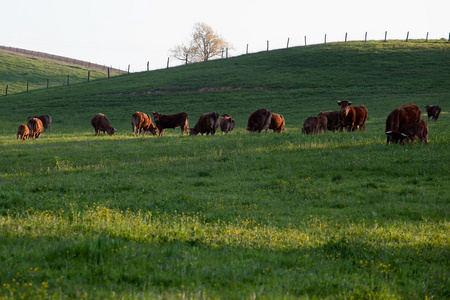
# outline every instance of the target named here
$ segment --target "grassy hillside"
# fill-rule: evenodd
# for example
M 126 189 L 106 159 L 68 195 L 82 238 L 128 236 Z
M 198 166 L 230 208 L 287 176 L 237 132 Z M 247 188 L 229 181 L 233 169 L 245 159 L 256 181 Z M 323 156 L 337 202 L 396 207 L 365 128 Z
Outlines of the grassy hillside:
M 450 297 L 450 247 L 449 146 L 450 44 L 439 41 L 406 43 L 391 41 L 338 43 L 273 51 L 156 71 L 118 76 L 86 83 L 0 97 L 0 139 L 0 298 L 39 298 L 210 299 L 294 299 L 301 298 L 444 299 Z M 188 112 L 192 127 L 202 112 L 230 113 L 236 120 L 236 128 L 231 134 L 210 136 L 182 136 L 179 129 L 167 129 L 164 137 L 132 137 L 130 116 L 137 110 L 145 112 L 159 111 L 163 113 Z M 385 145 L 385 118 L 394 108 L 409 102 L 440 105 L 443 110 L 438 122 L 429 122 L 429 144 Z M 305 118 L 321 111 L 338 109 L 337 101 L 343 99 L 366 105 L 369 111 L 367 132 L 329 132 L 313 136 L 302 135 L 300 128 Z M 245 132 L 248 114 L 261 107 L 285 115 L 287 129 L 282 133 L 257 134 Z M 15 136 L 18 124 L 26 122 L 27 115 L 49 113 L 53 118 L 53 128 L 38 140 L 16 141 Z M 104 112 L 118 131 L 115 135 L 95 137 L 89 120 L 98 112 Z
M 0 61 L 1 65 L 0 74 L 0 96 L 4 96 L 6 92 L 6 85 L 8 85 L 8 95 L 27 91 L 27 81 L 29 90 L 47 88 L 47 78 L 49 81 L 49 87 L 62 86 L 67 86 L 67 76 L 69 76 L 69 84 L 73 84 L 77 83 L 86 82 L 88 77 L 88 71 L 90 71 L 90 80 L 107 77 L 107 70 L 102 70 L 80 66 L 45 58 L 20 54 L 0 49 Z M 110 76 L 115 76 L 119 74 L 111 71 Z

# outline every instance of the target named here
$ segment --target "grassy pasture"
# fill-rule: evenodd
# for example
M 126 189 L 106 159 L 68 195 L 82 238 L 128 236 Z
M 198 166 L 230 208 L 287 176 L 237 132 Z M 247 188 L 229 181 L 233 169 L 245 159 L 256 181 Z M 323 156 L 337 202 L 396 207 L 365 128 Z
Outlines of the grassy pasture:
M 33 298 L 142 298 L 290 299 L 303 298 L 444 299 L 450 297 L 449 148 L 450 45 L 440 41 L 391 42 L 339 43 L 266 52 L 163 70 L 126 75 L 70 86 L 0 97 L 0 200 L 0 299 Z M 131 114 L 136 111 L 165 113 L 188 111 L 192 127 L 202 112 L 230 113 L 237 121 L 236 129 L 231 134 L 210 136 L 180 136 L 180 129 L 166 131 L 165 137 L 131 137 Z M 444 109 L 438 122 L 429 122 L 429 144 L 385 145 L 384 124 L 386 116 L 396 107 L 409 102 L 439 105 Z M 369 108 L 367 132 L 330 132 L 313 136 L 302 135 L 300 127 L 307 115 L 338 108 L 337 101 L 344 98 Z M 288 129 L 282 133 L 255 134 L 244 131 L 248 115 L 261 106 L 285 115 Z M 37 140 L 15 141 L 17 125 L 24 123 L 29 114 L 51 113 L 54 127 Z M 97 112 L 104 112 L 118 131 L 116 135 L 95 137 L 89 120 Z

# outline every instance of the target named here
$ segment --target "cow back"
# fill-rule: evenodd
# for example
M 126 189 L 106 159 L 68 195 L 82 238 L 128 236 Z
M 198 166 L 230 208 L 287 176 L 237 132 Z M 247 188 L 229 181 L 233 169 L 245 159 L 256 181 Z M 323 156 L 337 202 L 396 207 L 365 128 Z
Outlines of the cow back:
M 285 120 L 283 115 L 275 113 L 272 113 L 271 120 L 269 127 L 270 130 L 271 128 L 274 132 L 278 132 L 279 133 L 283 131 L 285 126 Z
M 264 128 L 266 132 L 267 132 L 271 119 L 272 114 L 266 109 L 258 109 L 250 114 L 246 130 L 249 131 L 256 131 L 261 132 Z

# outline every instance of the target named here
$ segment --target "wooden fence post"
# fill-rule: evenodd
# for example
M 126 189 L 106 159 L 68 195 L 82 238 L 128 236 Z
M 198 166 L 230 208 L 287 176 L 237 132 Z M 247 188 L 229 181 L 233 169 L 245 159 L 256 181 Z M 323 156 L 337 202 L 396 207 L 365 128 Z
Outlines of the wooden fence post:
M 88 71 L 88 75 L 87 82 L 90 82 L 90 71 Z
M 67 86 L 69 86 L 69 75 L 67 75 Z
M 128 75 L 130 72 L 130 63 L 128 66 Z
M 407 33 L 406 42 L 408 42 L 409 38 L 409 30 Z
M 428 38 L 429 32 L 427 32 L 426 38 L 426 42 L 428 42 Z
M 107 72 L 108 70 L 107 74 L 108 72 L 108 80 L 110 77 L 110 68 L 108 66 Z
M 365 32 L 365 42 L 367 42 L 367 32 Z
M 47 90 L 49 87 L 49 79 L 47 79 Z
M 326 44 L 326 39 L 327 37 L 326 33 L 324 39 L 324 44 Z
M 288 37 L 287 42 L 287 48 L 289 48 L 289 41 L 290 39 Z
M 226 59 L 228 59 L 228 48 L 226 48 Z
M 168 57 L 167 62 L 167 68 L 168 70 L 169 66 L 170 57 Z
M 306 36 L 304 36 L 305 46 L 307 46 L 307 40 Z
M 269 51 L 269 41 L 267 41 L 267 51 Z
M 388 41 L 387 40 L 387 31 L 385 31 L 385 38 L 384 42 Z
M 248 52 L 249 44 L 247 44 L 246 50 L 246 54 L 248 54 Z M 449 41 L 450 39 L 450 33 L 449 35 Z
M 188 63 L 188 54 L 186 54 L 185 63 L 186 66 Z
M 149 71 L 149 60 L 147 63 L 147 71 Z
M 7 96 L 8 92 L 8 85 L 6 85 L 6 89 L 5 96 Z
M 27 94 L 29 90 L 29 82 L 27 80 Z
M 347 31 L 345 34 L 345 42 L 347 42 Z

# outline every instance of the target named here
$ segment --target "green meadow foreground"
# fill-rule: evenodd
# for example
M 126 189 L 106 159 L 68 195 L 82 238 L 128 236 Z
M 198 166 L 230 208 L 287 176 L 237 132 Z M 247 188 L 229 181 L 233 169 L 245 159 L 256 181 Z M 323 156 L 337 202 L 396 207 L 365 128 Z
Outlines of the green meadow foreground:
M 0 299 L 41 298 L 72 299 L 76 298 L 103 299 L 294 299 L 299 298 L 450 299 L 450 213 L 449 150 L 450 44 L 437 41 L 433 43 L 374 42 L 368 43 L 340 43 L 273 51 L 165 70 L 119 76 L 89 83 L 0 97 L 0 147 Z M 164 137 L 132 137 L 130 116 L 137 110 L 148 113 L 159 111 L 163 113 L 189 112 L 191 128 L 202 112 L 230 113 L 236 120 L 236 129 L 228 135 L 202 136 L 182 136 L 179 129 L 167 129 Z M 437 122 L 429 122 L 429 144 L 386 145 L 384 130 L 386 116 L 395 108 L 410 101 L 419 104 L 427 121 L 423 104 L 441 105 L 443 111 Z M 329 132 L 311 136 L 301 134 L 301 125 L 306 117 L 322 111 L 338 109 L 337 100 L 347 99 L 368 108 L 367 132 Z M 283 133 L 256 134 L 244 131 L 248 116 L 253 110 L 263 107 L 285 116 L 287 128 Z M 50 113 L 53 119 L 53 128 L 37 140 L 16 141 L 16 128 L 29 114 Z M 105 113 L 118 131 L 115 135 L 95 137 L 89 119 L 98 112 Z

